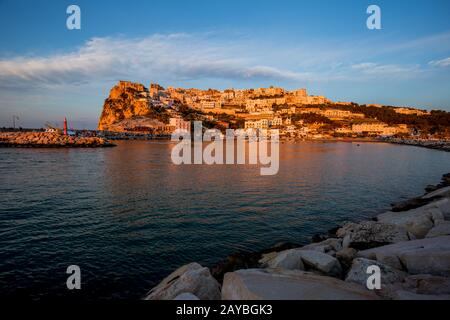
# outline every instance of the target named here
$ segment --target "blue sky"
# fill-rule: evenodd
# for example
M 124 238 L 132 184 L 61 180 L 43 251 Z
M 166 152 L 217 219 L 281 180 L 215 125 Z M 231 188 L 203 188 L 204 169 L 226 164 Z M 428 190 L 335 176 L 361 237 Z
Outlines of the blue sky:
M 245 88 L 274 85 L 290 89 L 306 87 L 311 94 L 322 94 L 334 100 L 412 106 L 429 109 L 438 108 L 450 111 L 450 1 L 404 1 L 400 0 L 382 1 L 345 0 L 289 1 L 219 1 L 146 1 L 130 0 L 126 1 L 0 0 L 0 126 L 10 126 L 14 114 L 20 117 L 19 124 L 25 127 L 41 127 L 46 121 L 59 122 L 65 116 L 78 128 L 95 128 L 105 97 L 111 86 L 120 79 L 142 82 L 147 86 L 150 82 L 183 87 Z M 366 26 L 366 9 L 372 3 L 381 7 L 382 30 L 368 30 Z M 81 7 L 81 30 L 67 30 L 66 25 L 66 9 L 72 3 Z

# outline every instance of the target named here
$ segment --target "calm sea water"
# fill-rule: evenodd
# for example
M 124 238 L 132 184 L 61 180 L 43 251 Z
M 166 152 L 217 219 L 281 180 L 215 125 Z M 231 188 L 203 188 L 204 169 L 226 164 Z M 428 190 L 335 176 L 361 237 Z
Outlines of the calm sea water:
M 306 143 L 280 145 L 280 170 L 277 176 L 260 176 L 258 166 L 214 165 L 175 166 L 171 163 L 170 152 L 173 145 L 169 142 L 119 142 L 119 147 L 106 149 L 0 149 L 0 296 L 34 299 L 57 298 L 107 299 L 112 298 L 138 299 L 167 274 L 183 264 L 196 261 L 204 265 L 211 265 L 233 252 L 259 250 L 281 241 L 304 243 L 314 234 L 325 231 L 348 220 L 362 220 L 388 209 L 390 203 L 422 193 L 425 185 L 438 182 L 442 174 L 450 171 L 450 153 L 412 147 L 371 143 Z M 82 290 L 75 292 L 66 290 L 66 267 L 72 264 L 79 265 L 82 273 Z

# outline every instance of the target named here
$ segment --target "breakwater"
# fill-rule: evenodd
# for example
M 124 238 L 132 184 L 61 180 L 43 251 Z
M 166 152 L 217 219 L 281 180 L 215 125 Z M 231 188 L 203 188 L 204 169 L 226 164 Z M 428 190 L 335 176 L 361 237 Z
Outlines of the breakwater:
M 450 141 L 448 140 L 432 140 L 412 139 L 390 138 L 382 138 L 381 141 L 397 144 L 414 146 L 421 147 L 438 150 L 450 152 Z
M 114 144 L 103 138 L 97 137 L 86 137 L 68 136 L 56 133 L 40 132 L 2 132 L 0 135 L 0 147 L 27 147 L 31 148 L 48 147 L 108 147 L 116 146 Z

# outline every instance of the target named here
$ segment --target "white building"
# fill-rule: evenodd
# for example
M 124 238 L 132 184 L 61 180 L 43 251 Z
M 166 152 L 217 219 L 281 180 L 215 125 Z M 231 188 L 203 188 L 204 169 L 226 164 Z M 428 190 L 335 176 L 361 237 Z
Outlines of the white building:
M 258 120 L 255 120 L 245 121 L 245 129 L 267 129 L 269 126 L 269 120 L 267 119 L 262 119 Z
M 170 118 L 170 122 L 169 125 L 173 127 L 174 127 L 175 130 L 179 129 L 180 130 L 184 130 L 188 132 L 192 131 L 191 130 L 191 123 L 188 121 L 186 121 L 179 117 L 172 117 L 174 118 Z
M 211 109 L 220 108 L 220 103 L 216 102 L 217 101 L 207 100 L 202 100 L 200 104 L 202 109 Z
M 282 124 L 282 118 L 280 117 L 274 117 L 271 121 L 271 125 L 274 126 L 281 126 Z

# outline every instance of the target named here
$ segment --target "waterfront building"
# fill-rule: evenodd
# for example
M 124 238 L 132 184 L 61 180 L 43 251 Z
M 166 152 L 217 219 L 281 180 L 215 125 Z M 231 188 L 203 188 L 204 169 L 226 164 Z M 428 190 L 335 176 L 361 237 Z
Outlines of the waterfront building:
M 245 129 L 268 129 L 269 125 L 269 120 L 267 119 L 261 119 L 257 120 L 253 120 L 245 121 Z
M 371 122 L 367 122 L 357 123 L 352 125 L 352 131 L 355 133 L 364 134 L 362 133 L 377 134 L 381 134 L 387 126 L 387 124 L 382 122 L 377 121 L 373 121 Z
M 353 113 L 349 111 L 345 110 L 335 109 L 329 109 L 321 111 L 319 113 L 326 117 L 327 117 L 332 120 L 340 120 L 352 118 L 364 118 L 365 116 L 364 114 L 360 113 Z
M 282 118 L 280 117 L 276 117 L 272 118 L 271 122 L 271 126 L 281 126 L 282 124 Z
M 180 117 L 172 117 L 171 119 L 170 117 L 169 125 L 175 129 L 175 130 L 179 129 L 181 130 L 185 130 L 189 132 L 191 131 L 191 125 L 190 121 L 186 121 L 184 120 Z

